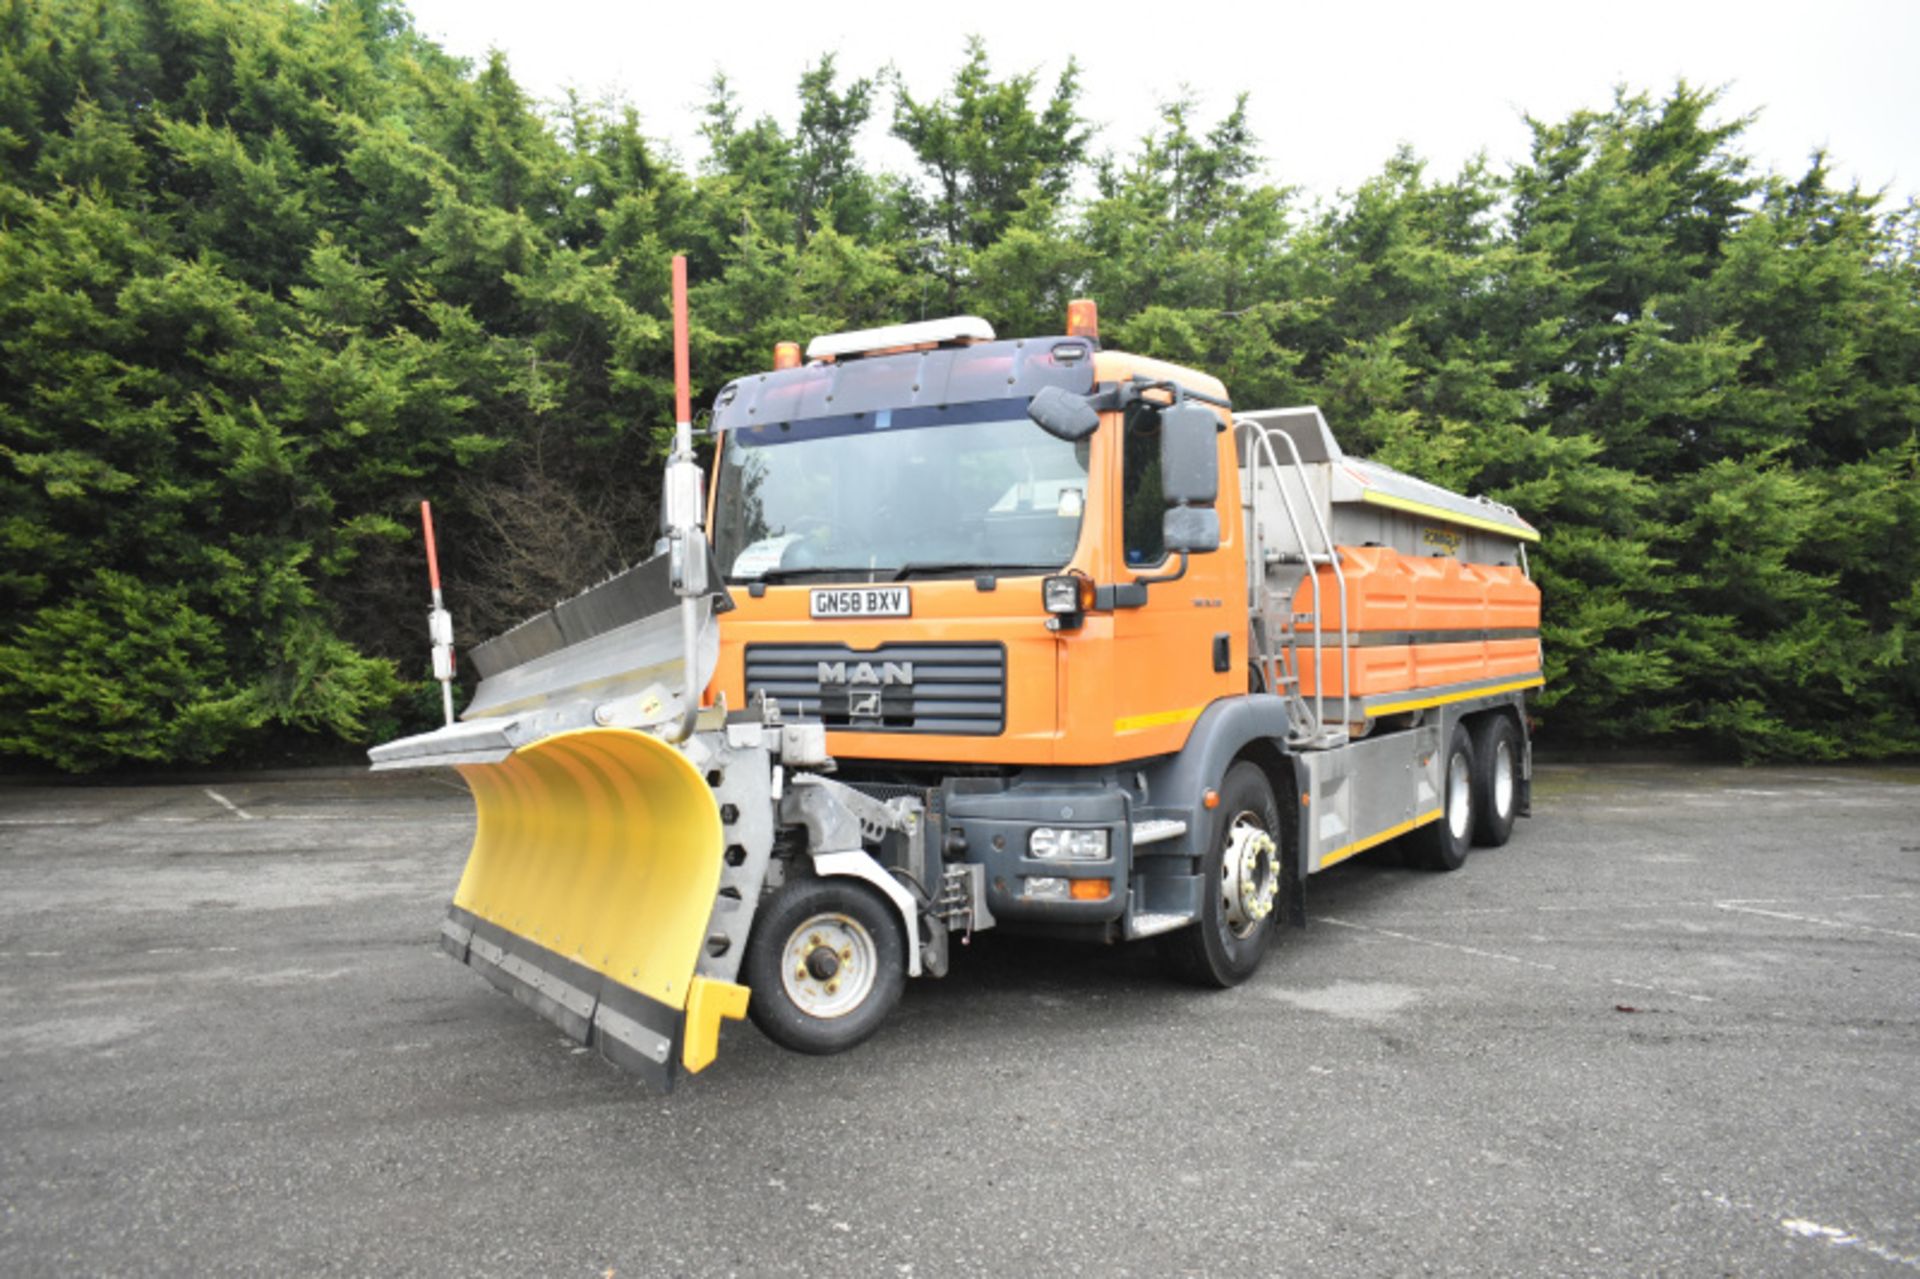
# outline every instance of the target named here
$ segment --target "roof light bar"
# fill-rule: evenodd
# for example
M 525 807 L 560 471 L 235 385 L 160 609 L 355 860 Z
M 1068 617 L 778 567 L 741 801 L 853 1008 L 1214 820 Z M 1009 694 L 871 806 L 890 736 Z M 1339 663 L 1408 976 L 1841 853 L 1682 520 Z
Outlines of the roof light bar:
M 971 315 L 940 319 L 815 337 L 807 346 L 807 359 L 833 359 L 927 346 L 992 341 L 996 336 L 991 326 L 983 319 Z

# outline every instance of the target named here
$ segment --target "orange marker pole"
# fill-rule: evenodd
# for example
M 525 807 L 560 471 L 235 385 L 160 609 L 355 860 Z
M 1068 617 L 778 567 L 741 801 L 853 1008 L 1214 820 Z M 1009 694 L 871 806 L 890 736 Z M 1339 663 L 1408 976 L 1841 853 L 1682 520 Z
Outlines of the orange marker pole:
M 430 503 L 422 500 L 421 515 L 426 547 L 431 591 L 431 605 L 429 620 L 434 675 L 442 687 L 443 713 L 446 725 L 452 726 L 454 719 L 451 685 L 454 669 L 453 632 L 450 613 L 444 607 Z
M 676 410 L 676 446 L 679 451 L 691 451 L 690 370 L 688 328 L 687 265 L 684 255 L 675 255 L 672 261 L 673 346 Z
M 441 585 L 437 559 L 437 554 L 430 502 L 423 500 L 421 504 L 421 514 L 433 601 L 437 608 L 441 602 Z

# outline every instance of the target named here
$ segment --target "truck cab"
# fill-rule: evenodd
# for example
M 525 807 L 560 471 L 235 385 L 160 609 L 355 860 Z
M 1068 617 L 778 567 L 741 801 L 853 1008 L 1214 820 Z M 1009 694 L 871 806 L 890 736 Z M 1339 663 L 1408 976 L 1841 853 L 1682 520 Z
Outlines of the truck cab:
M 1224 388 L 1206 375 L 1097 349 L 1084 337 L 946 345 L 814 363 L 733 383 L 720 393 L 710 526 L 717 563 L 737 606 L 723 628 L 721 665 L 712 690 L 737 707 L 771 696 L 796 713 L 824 718 L 836 760 L 987 766 L 1099 765 L 1176 750 L 1208 703 L 1246 688 L 1246 626 L 1227 605 L 1245 592 L 1237 485 L 1218 486 L 1219 552 L 1190 556 L 1183 576 L 1116 606 L 1111 588 L 1171 575 L 1180 558 L 1164 548 L 1158 405 L 1145 397 L 1101 412 L 1098 430 L 1075 442 L 1051 436 L 1027 415 L 1033 394 L 1047 386 L 1083 393 L 1140 379 L 1187 388 L 1224 404 Z M 1086 585 L 1088 605 L 1063 616 L 1047 609 L 1046 582 L 1063 577 Z M 1215 446 L 1219 473 L 1234 474 L 1232 439 L 1222 413 Z

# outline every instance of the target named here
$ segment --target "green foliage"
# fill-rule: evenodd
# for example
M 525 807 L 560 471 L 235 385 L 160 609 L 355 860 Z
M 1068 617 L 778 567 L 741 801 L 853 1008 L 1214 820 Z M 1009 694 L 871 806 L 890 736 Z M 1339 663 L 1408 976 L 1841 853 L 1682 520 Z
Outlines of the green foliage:
M 1032 101 L 1038 73 L 1022 73 L 995 81 L 984 44 L 976 37 L 946 96 L 932 101 L 917 100 L 898 82 L 891 133 L 910 147 L 923 171 L 923 180 L 902 193 L 908 225 L 923 238 L 919 262 L 947 280 L 950 299 L 957 299 L 973 254 L 991 249 L 1019 214 L 1038 205 L 1057 206 L 1070 192 L 1092 135 L 1078 108 L 1078 66 L 1069 59 L 1044 107 L 1036 111 Z
M 1833 186 L 1821 154 L 1798 177 L 1754 173 L 1711 91 L 1633 94 L 1534 128 L 1529 160 L 1502 174 L 1477 161 L 1444 179 L 1402 151 L 1351 194 L 1308 208 L 1266 177 L 1242 97 L 1210 124 L 1184 95 L 1123 152 L 1095 155 L 1071 61 L 1048 86 L 1032 71 L 998 76 L 977 39 L 942 92 L 922 98 L 887 74 L 848 75 L 827 55 L 799 78 L 791 120 L 744 120 L 724 75 L 713 82 L 697 171 L 678 165 L 620 105 L 529 102 L 498 55 L 475 67 L 443 55 L 387 0 L 0 0 L 0 679 L 0 755 L 77 770 L 127 762 L 238 758 L 272 739 L 356 743 L 432 717 L 418 621 L 425 604 L 414 511 L 432 497 L 461 634 L 488 634 L 651 546 L 658 453 L 671 407 L 666 282 L 673 252 L 692 259 L 696 396 L 764 363 L 774 341 L 964 309 L 1013 334 L 1057 331 L 1068 298 L 1096 297 L 1109 343 L 1216 373 L 1244 406 L 1319 402 L 1351 451 L 1512 504 L 1539 524 L 1549 684 L 1536 704 L 1553 741 L 1689 744 L 1741 758 L 1883 756 L 1920 748 L 1920 208 Z M 911 150 L 916 171 L 902 178 L 863 167 L 857 142 L 877 122 Z
M 418 645 L 399 623 L 422 607 L 418 582 L 392 555 L 421 496 L 444 498 L 451 545 L 472 523 L 458 496 L 509 481 L 526 430 L 550 417 L 564 422 L 573 474 L 647 463 L 652 433 L 633 428 L 666 401 L 661 378 L 632 379 L 663 345 L 658 292 L 667 250 L 647 241 L 645 269 L 596 259 L 601 214 L 629 197 L 642 142 L 632 120 L 597 120 L 574 151 L 526 103 L 498 59 L 475 75 L 415 36 L 400 11 L 369 2 L 307 7 L 184 0 L 163 6 L 73 3 L 0 7 L 0 80 L 29 90 L 5 95 L 7 165 L 0 189 L 0 353 L 11 373 L 0 395 L 0 592 L 6 600 L 0 699 L 15 729 L 0 750 L 77 769 L 120 760 L 203 759 L 278 732 L 354 740 L 393 717 L 407 690 L 394 658 L 418 664 Z M 623 519 L 639 544 L 649 511 Z
M 41 609 L 0 650 L 0 712 L 6 726 L 0 733 L 0 750 L 41 758 L 67 769 L 84 770 L 104 759 L 199 762 L 211 758 L 268 718 L 260 697 L 228 680 L 210 684 L 207 672 L 221 668 L 225 656 L 216 620 L 191 608 L 185 588 L 155 588 L 124 574 L 102 569 L 64 602 Z

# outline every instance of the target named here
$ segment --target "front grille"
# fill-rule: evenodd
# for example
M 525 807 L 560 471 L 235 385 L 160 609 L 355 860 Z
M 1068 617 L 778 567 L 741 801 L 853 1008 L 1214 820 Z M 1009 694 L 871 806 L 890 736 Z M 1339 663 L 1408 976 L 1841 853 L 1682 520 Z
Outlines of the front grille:
M 792 645 L 758 644 L 746 649 L 746 689 L 749 705 L 761 694 L 777 701 L 784 715 L 821 719 L 828 727 L 866 732 L 899 732 L 962 735 L 996 735 L 1004 730 L 1007 654 L 1000 644 L 893 644 L 862 651 L 839 645 Z
M 897 798 L 909 798 L 917 800 L 927 809 L 933 806 L 937 788 L 904 784 L 853 780 L 843 776 L 835 778 L 862 794 L 883 804 Z

